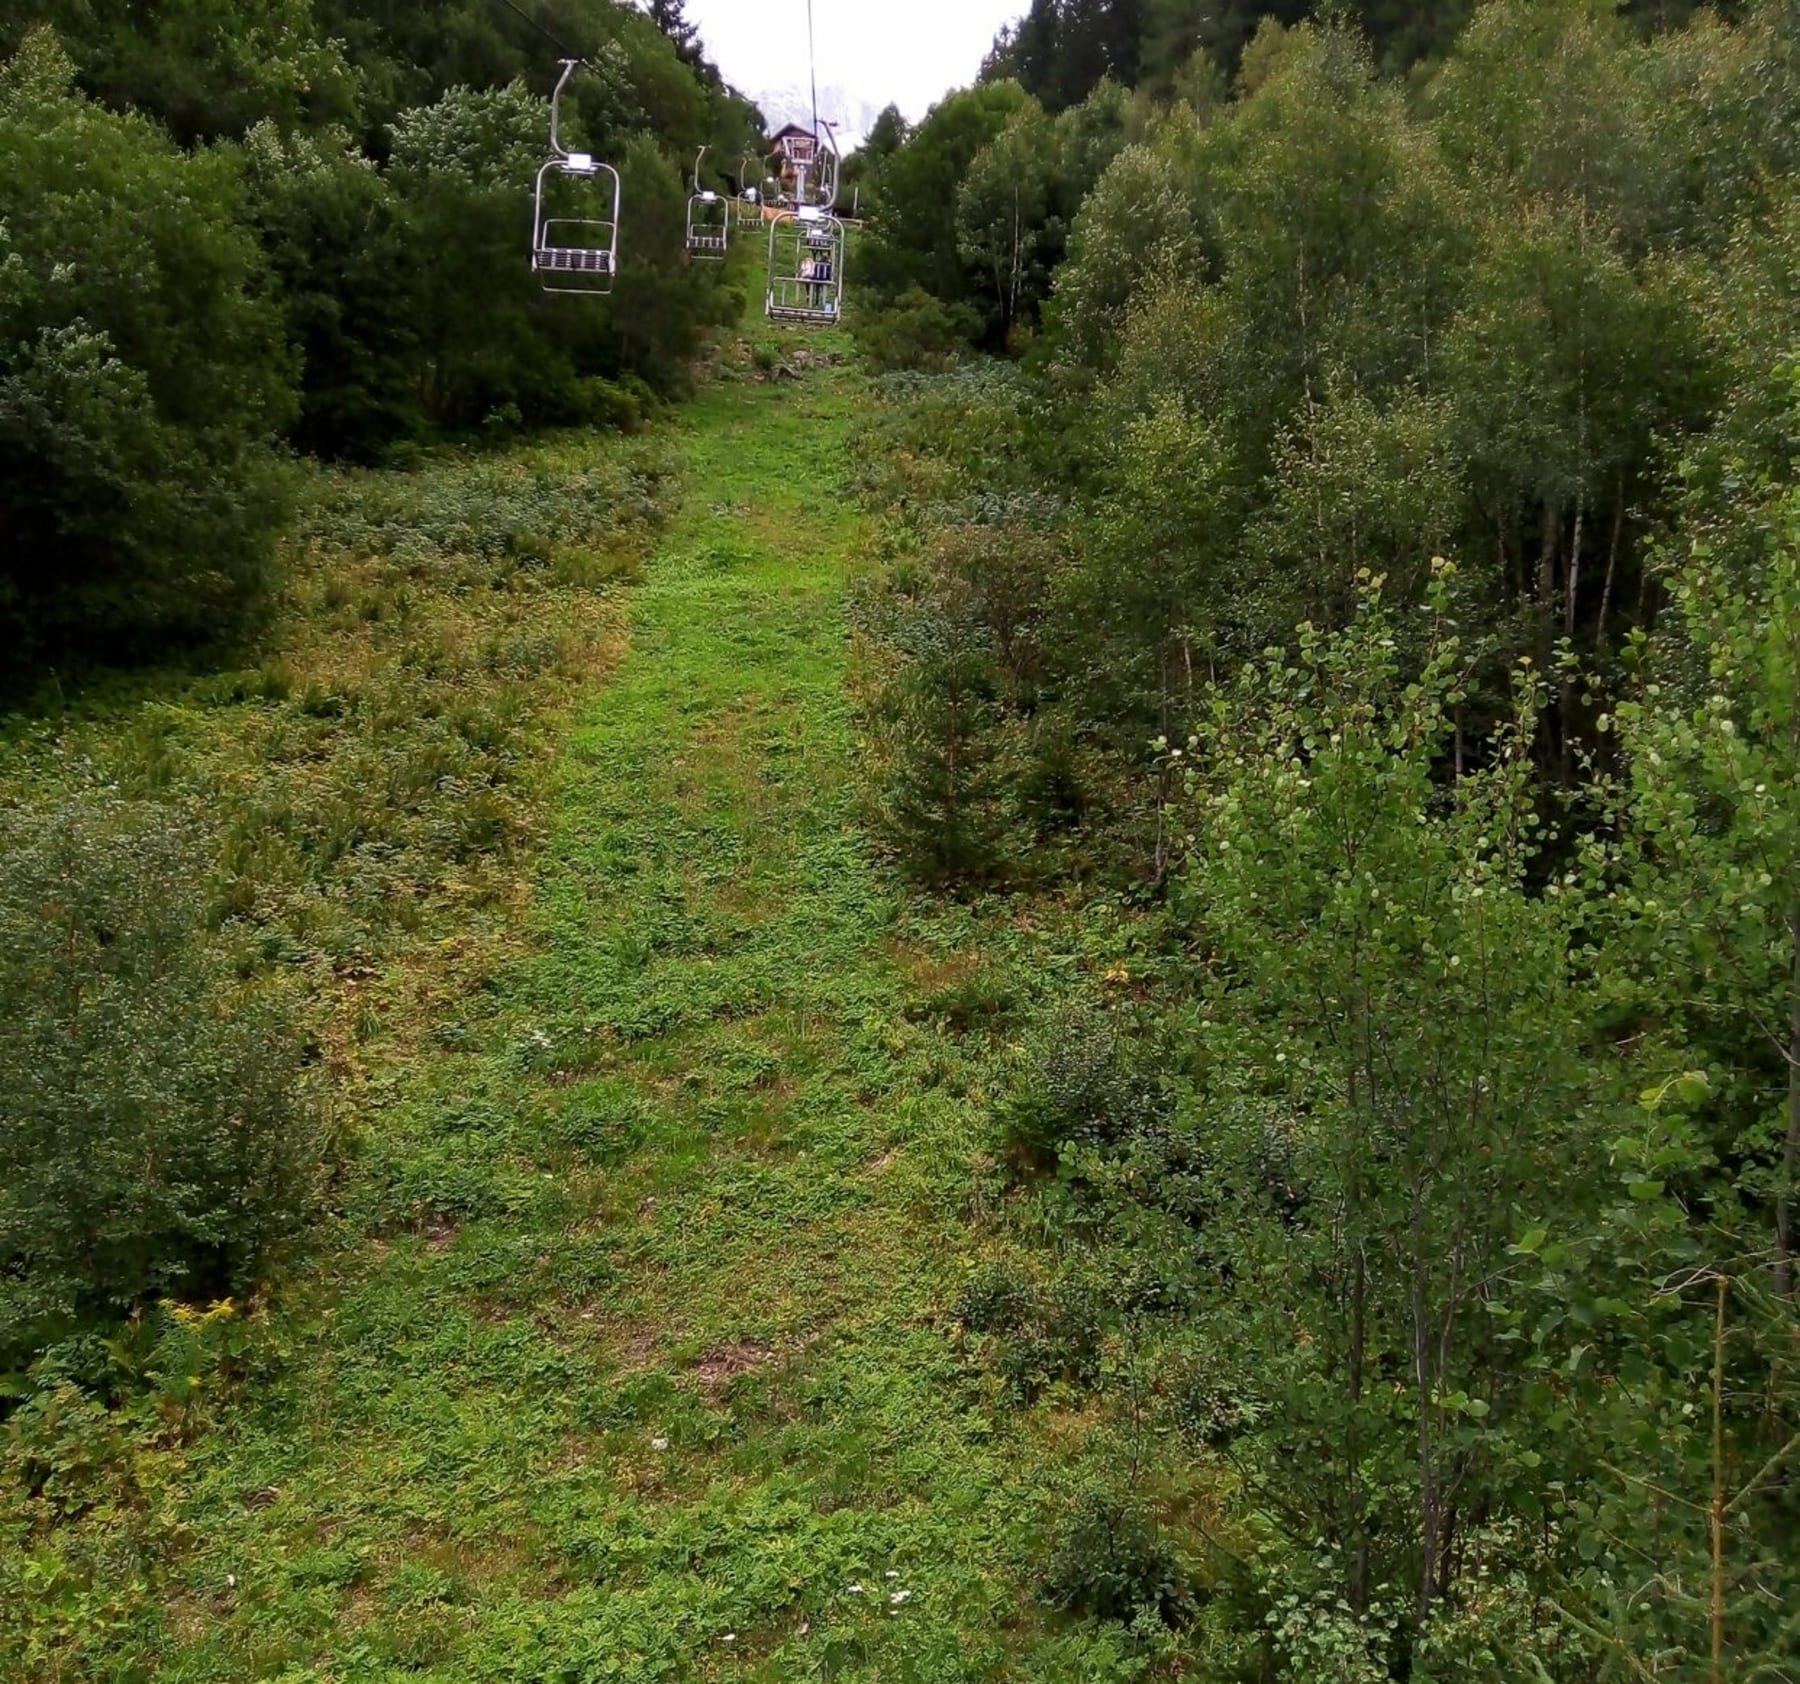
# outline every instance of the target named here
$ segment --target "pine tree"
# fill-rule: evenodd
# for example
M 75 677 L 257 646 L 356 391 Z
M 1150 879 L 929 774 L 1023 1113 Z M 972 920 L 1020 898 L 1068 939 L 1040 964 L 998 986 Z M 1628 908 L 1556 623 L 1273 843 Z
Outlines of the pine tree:
M 706 63 L 698 26 L 686 17 L 685 0 L 646 0 L 646 10 L 650 19 L 671 41 L 679 58 L 685 63 L 697 69 L 711 69 Z

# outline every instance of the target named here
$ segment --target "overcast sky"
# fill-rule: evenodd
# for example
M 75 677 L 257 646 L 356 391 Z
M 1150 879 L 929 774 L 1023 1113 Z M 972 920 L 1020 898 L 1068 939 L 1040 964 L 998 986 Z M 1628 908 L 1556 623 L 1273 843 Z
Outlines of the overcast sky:
M 893 101 L 914 121 L 946 91 L 972 82 L 998 28 L 1024 11 L 1029 0 L 814 0 L 819 85 L 836 87 L 877 107 Z M 700 28 L 709 55 L 732 83 L 748 93 L 807 85 L 807 0 L 688 0 L 687 14 Z

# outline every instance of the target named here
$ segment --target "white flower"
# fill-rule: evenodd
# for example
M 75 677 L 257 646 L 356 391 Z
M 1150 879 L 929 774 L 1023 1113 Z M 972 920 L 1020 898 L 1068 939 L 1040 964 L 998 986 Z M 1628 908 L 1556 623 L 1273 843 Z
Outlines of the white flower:
M 660 1451 L 664 1451 L 668 1449 L 669 1441 L 666 1437 L 656 1437 L 651 1440 L 651 1446 L 653 1450 Z
M 912 1592 L 903 1588 L 892 1593 L 889 1599 L 890 1605 L 898 1606 L 909 1600 Z

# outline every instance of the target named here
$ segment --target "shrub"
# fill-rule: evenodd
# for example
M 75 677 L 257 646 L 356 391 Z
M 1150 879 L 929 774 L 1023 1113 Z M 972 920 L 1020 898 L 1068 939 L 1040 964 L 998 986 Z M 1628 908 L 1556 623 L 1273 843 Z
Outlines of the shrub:
M 1045 1289 L 1022 1273 L 1015 1264 L 998 1262 L 983 1266 L 967 1279 L 952 1312 L 968 1333 L 983 1342 L 982 1349 L 1013 1400 L 1026 1404 L 1035 1400 L 1054 1384 L 1093 1387 L 1100 1379 L 1105 1307 L 1086 1280 L 1067 1272 Z
M 915 284 L 889 306 L 870 306 L 855 317 L 852 335 L 865 360 L 876 370 L 942 372 L 952 368 L 969 350 L 983 327 L 978 313 L 966 305 L 946 305 Z
M 1077 1001 L 1051 1011 L 1026 1039 L 1026 1079 L 1006 1110 L 1002 1119 L 1003 1147 L 1015 1162 L 1042 1167 L 1054 1164 L 1060 1152 L 1072 1143 L 1102 1145 L 1117 1142 L 1168 1114 L 1166 1097 L 1147 1068 L 1144 1053 L 1123 1035 L 1115 1018 L 1101 1007 Z
M 295 1233 L 313 1205 L 321 1135 L 302 1091 L 300 1038 L 278 1003 L 237 986 L 217 944 L 207 939 L 206 866 L 196 833 L 157 809 L 96 794 L 47 809 L 0 815 L 0 1181 L 0 1366 L 16 1365 L 57 1339 L 164 1293 L 213 1297 L 253 1286 L 277 1244 Z
M 230 164 L 216 153 L 186 157 L 147 121 L 105 113 L 70 90 L 71 68 L 50 34 L 35 34 L 0 77 L 0 371 L 0 641 L 39 656 L 77 645 L 86 653 L 137 655 L 168 641 L 228 632 L 265 598 L 282 501 L 270 441 L 290 414 L 289 367 L 275 311 L 259 297 L 264 271 L 254 240 L 233 222 L 237 194 Z
M 1091 1618 L 1130 1621 L 1148 1610 L 1170 1627 L 1185 1624 L 1193 1614 L 1193 1598 L 1181 1559 L 1164 1536 L 1152 1512 L 1136 1498 L 1098 1487 L 1083 1492 L 1063 1519 L 1046 1567 L 1042 1594 L 1052 1606 Z

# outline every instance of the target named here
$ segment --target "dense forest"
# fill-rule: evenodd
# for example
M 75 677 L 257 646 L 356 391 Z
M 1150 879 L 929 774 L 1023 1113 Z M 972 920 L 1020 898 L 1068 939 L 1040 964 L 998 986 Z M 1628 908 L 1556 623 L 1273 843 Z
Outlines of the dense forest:
M 1064 1257 L 1047 1285 L 995 1279 L 969 1310 L 1023 1393 L 1072 1375 L 1230 1475 L 1198 1574 L 1183 1574 L 1168 1470 L 1102 1483 L 1064 1589 L 1075 1607 L 1154 1610 L 1206 1678 L 1790 1678 L 1796 1675 L 1794 1174 L 1800 1165 L 1800 855 L 1796 854 L 1800 385 L 1800 21 L 1784 3 L 1682 18 L 1539 0 L 1420 14 L 1341 6 L 1324 17 L 1046 0 L 997 43 L 984 84 L 946 100 L 872 171 L 859 342 L 897 374 L 862 460 L 896 554 L 862 602 L 875 822 L 917 877 L 957 892 L 1076 893 L 1091 912 L 1090 979 L 1046 1020 L 996 1139 L 1027 1225 L 1048 1224 Z M 1131 1350 L 1129 1380 L 1082 1366 L 1098 1327 Z
M 6 286 L 0 294 L 0 550 L 0 636 L 14 653 L 0 687 L 15 692 L 48 662 L 152 654 L 175 643 L 230 635 L 263 607 L 284 506 L 285 450 L 370 462 L 439 437 L 583 422 L 626 424 L 680 391 L 702 332 L 742 308 L 706 271 L 681 261 L 686 180 L 702 142 L 733 158 L 754 143 L 761 120 L 696 54 L 679 6 L 663 8 L 673 36 L 627 5 L 543 4 L 526 13 L 493 0 L 444 7 L 299 1 L 275 9 L 225 0 L 204 6 L 14 5 L 0 24 L 0 138 Z M 547 94 L 566 55 L 593 61 L 574 85 L 571 135 L 618 159 L 634 207 L 633 248 L 611 307 L 574 315 L 543 298 L 526 270 L 517 195 L 548 146 Z
M 1223 78 L 1237 74 L 1252 40 L 1267 24 L 1287 28 L 1308 18 L 1316 8 L 1296 0 L 1249 4 L 1216 0 L 1034 0 L 1022 18 L 1001 32 L 983 69 L 983 81 L 1014 79 L 1052 111 L 1079 103 L 1105 78 L 1167 98 L 1195 79 L 1223 90 Z M 1405 4 L 1390 0 L 1347 0 L 1330 16 L 1360 31 L 1380 68 L 1393 74 L 1431 68 L 1447 54 L 1474 10 L 1471 0 L 1438 0 L 1429 4 Z M 1692 0 L 1630 0 L 1612 10 L 1643 31 L 1667 30 L 1685 21 L 1698 9 Z
M 843 173 L 859 197 L 844 331 L 757 321 L 762 241 L 709 268 L 683 252 L 688 171 L 763 144 L 679 0 L 40 2 L 0 19 L 0 1675 L 37 1680 L 868 1680 L 1256 1684 L 1795 1684 L 1800 1652 L 1800 4 L 1494 0 L 1432 6 L 1035 0 L 916 126 L 890 107 Z M 562 57 L 580 56 L 569 132 L 621 166 L 625 261 L 609 299 L 547 299 L 527 267 L 528 195 Z

